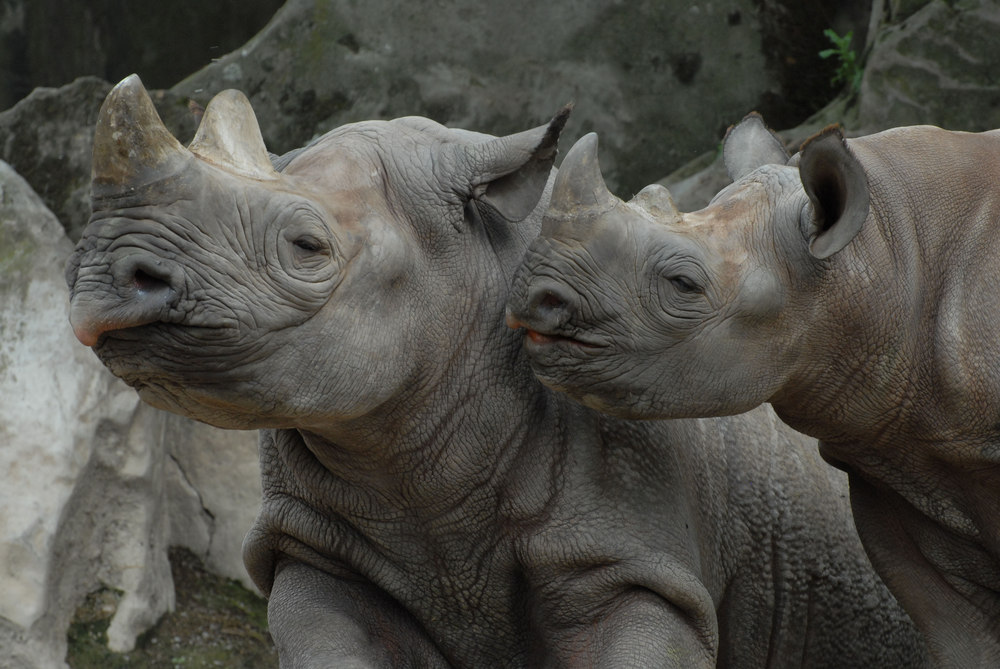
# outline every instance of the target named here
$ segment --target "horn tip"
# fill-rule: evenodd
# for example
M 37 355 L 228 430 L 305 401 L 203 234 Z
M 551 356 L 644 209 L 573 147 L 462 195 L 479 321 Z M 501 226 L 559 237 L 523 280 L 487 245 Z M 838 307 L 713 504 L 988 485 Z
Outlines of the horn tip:
M 123 79 L 114 86 L 106 98 L 112 100 L 124 98 L 132 98 L 146 94 L 146 90 L 138 74 L 133 73 Z
M 583 150 L 596 155 L 599 147 L 599 140 L 596 132 L 591 131 L 580 138 L 577 143 L 581 148 Z
M 132 73 L 121 80 L 115 87 L 134 87 L 136 86 L 143 87 L 141 79 L 137 73 Z

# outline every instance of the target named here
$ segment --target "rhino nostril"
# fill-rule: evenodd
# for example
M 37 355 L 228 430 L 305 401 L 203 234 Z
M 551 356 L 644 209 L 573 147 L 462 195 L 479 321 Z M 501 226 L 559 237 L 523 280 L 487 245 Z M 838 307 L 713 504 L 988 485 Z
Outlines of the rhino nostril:
M 550 318 L 558 318 L 570 312 L 570 302 L 559 289 L 550 284 L 536 286 L 529 295 L 528 306 L 531 311 L 540 316 L 546 316 Z
M 168 282 L 162 279 L 152 275 L 141 269 L 136 269 L 132 277 L 133 285 L 138 292 L 146 293 L 150 293 L 169 290 L 170 286 Z
M 551 291 L 545 291 L 541 296 L 536 305 L 539 308 L 549 310 L 560 310 L 565 308 L 567 303 L 561 296 Z

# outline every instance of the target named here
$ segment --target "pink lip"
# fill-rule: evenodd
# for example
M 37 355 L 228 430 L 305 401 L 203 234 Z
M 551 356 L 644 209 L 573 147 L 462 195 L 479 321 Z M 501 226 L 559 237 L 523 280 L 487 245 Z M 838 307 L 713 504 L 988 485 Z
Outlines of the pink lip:
M 531 329 L 526 329 L 527 336 L 534 342 L 538 344 L 545 344 L 552 343 L 559 340 L 566 340 L 566 338 L 558 338 L 546 335 Z
M 100 337 L 104 333 L 143 325 L 157 320 L 154 316 L 140 317 L 125 313 L 119 313 L 114 310 L 102 311 L 76 307 L 71 309 L 70 321 L 77 339 L 86 346 L 91 347 L 96 345 Z
M 540 345 L 547 345 L 559 343 L 570 343 L 585 348 L 602 348 L 598 345 L 589 343 L 565 336 L 544 334 L 532 329 L 508 312 L 505 316 L 505 322 L 508 327 L 512 329 L 524 328 L 527 336 L 533 343 Z
M 505 315 L 505 322 L 507 326 L 511 329 L 515 330 L 521 327 L 524 327 L 522 323 L 511 313 L 508 311 Z

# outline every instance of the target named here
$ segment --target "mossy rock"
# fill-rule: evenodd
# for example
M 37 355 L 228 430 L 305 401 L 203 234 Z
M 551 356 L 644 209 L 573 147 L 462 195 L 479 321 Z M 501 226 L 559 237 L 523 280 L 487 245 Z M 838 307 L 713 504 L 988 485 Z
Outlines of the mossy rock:
M 184 549 L 174 548 L 170 551 L 171 569 L 176 591 L 176 610 L 162 618 L 154 628 L 138 638 L 135 650 L 126 654 L 114 653 L 107 648 L 106 632 L 121 593 L 105 588 L 91 594 L 77 611 L 68 633 L 69 650 L 66 660 L 71 669 L 160 669 L 176 667 L 187 669 L 252 669 L 277 667 L 277 656 L 267 630 L 266 619 L 266 601 L 237 582 L 210 574 L 198 558 Z

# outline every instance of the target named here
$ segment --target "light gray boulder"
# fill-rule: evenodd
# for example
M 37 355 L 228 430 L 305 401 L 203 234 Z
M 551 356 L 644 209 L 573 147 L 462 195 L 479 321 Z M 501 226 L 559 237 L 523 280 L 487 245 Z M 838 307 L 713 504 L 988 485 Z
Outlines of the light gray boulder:
M 0 398 L 0 613 L 0 666 L 33 669 L 65 666 L 66 632 L 75 610 L 88 593 L 103 589 L 113 590 L 116 610 L 107 634 L 110 648 L 123 651 L 175 603 L 167 551 L 169 544 L 183 545 L 201 557 L 212 571 L 249 583 L 240 555 L 242 536 L 256 514 L 260 496 L 255 436 L 244 432 L 227 433 L 152 409 L 75 342 L 67 317 L 68 306 L 62 268 L 72 247 L 58 220 L 9 164 L 0 161 Z
M 103 584 L 126 593 L 108 635 L 116 645 L 124 646 L 129 635 L 153 621 L 135 618 L 141 608 L 153 620 L 173 605 L 169 568 L 156 557 L 165 547 L 165 532 L 150 531 L 164 511 L 160 495 L 129 496 L 129 489 L 146 488 L 155 477 L 158 466 L 129 430 L 141 408 L 125 387 L 72 345 L 72 332 L 64 325 L 67 307 L 60 268 L 71 247 L 55 217 L 8 164 L 0 162 L 0 235 L 3 251 L 0 262 L 0 394 L 5 398 L 0 407 L 0 469 L 3 473 L 0 504 L 0 645 L 11 650 L 15 666 L 58 666 L 66 650 L 65 631 L 74 608 L 88 588 Z M 122 543 L 111 528 L 140 532 L 141 541 Z M 108 464 L 118 468 L 121 480 L 114 484 L 105 476 Z M 95 494 L 117 503 L 88 507 L 87 502 Z M 100 487 L 86 491 L 78 485 L 85 479 Z M 78 530 L 66 533 L 67 522 Z M 78 583 L 83 574 L 90 583 Z

